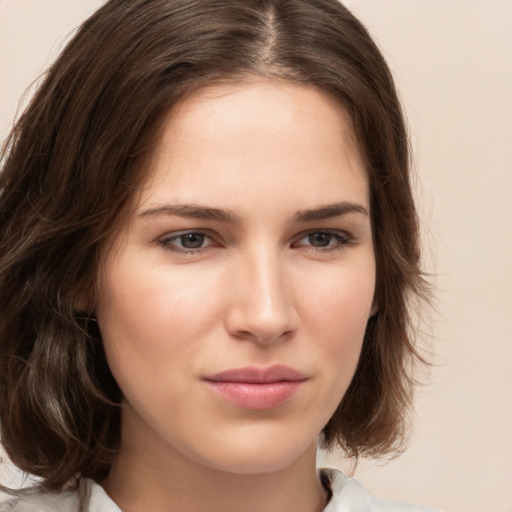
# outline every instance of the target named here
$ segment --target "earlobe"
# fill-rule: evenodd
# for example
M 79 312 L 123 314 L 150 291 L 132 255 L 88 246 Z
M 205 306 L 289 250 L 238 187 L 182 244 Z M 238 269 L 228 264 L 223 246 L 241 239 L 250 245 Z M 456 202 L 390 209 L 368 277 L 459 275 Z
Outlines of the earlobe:
M 371 309 L 370 312 L 369 318 L 372 318 L 378 311 L 378 305 L 376 301 L 374 301 Z

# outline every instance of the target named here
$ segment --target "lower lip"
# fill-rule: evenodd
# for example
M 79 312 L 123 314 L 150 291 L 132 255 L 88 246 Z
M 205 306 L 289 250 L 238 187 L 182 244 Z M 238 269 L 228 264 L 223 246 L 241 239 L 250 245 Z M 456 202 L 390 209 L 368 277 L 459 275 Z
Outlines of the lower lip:
M 267 383 L 225 382 L 209 381 L 210 386 L 214 391 L 233 404 L 249 409 L 259 410 L 276 408 L 285 403 L 295 395 L 304 381 L 283 381 Z

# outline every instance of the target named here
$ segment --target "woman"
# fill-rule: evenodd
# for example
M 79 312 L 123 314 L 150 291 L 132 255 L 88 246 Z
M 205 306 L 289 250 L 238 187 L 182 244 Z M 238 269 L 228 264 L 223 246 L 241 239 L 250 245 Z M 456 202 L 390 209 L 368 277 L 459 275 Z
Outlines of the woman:
M 418 228 L 408 177 L 408 142 L 399 103 L 389 70 L 367 32 L 348 10 L 334 0 L 131 0 L 111 0 L 86 21 L 51 69 L 8 141 L 0 184 L 0 287 L 4 301 L 0 319 L 1 436 L 6 451 L 17 466 L 40 477 L 39 490 L 7 502 L 2 510 L 175 511 L 342 511 L 426 510 L 374 499 L 356 482 L 333 470 L 317 471 L 315 460 L 317 441 L 327 448 L 340 447 L 348 457 L 380 456 L 398 451 L 404 439 L 404 416 L 411 397 L 410 362 L 419 358 L 409 333 L 408 304 L 412 295 L 423 296 L 425 288 L 419 267 Z

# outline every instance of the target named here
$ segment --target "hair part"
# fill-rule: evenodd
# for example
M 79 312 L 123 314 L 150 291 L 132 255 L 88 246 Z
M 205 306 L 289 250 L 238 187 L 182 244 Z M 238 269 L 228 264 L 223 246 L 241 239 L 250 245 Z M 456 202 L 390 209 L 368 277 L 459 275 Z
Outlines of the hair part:
M 133 195 L 140 187 L 162 125 L 170 109 L 183 96 L 215 82 L 243 80 L 253 76 L 315 86 L 339 100 L 351 116 L 358 144 L 367 162 L 371 199 L 371 214 L 377 270 L 375 299 L 379 311 L 369 320 L 358 368 L 348 391 L 323 432 L 323 445 L 328 448 L 339 446 L 351 457 L 384 455 L 399 449 L 404 438 L 405 415 L 412 396 L 411 362 L 420 359 L 410 328 L 409 307 L 411 296 L 427 297 L 427 287 L 421 274 L 417 216 L 410 188 L 408 135 L 394 84 L 385 60 L 361 23 L 336 0 L 131 0 L 110 0 L 83 24 L 52 67 L 4 146 L 0 179 L 0 287 L 3 303 L 0 319 L 0 420 L 2 441 L 11 460 L 23 470 L 39 476 L 46 489 L 60 489 L 74 477 L 105 478 L 119 447 L 121 392 L 108 369 L 97 324 L 76 308 L 83 297 L 95 297 L 104 246 L 123 220 Z

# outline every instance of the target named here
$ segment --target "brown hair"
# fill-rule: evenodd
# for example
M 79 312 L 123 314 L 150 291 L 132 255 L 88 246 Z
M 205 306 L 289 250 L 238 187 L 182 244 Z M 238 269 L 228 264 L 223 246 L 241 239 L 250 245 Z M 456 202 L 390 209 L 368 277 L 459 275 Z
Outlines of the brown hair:
M 351 386 L 322 433 L 325 447 L 341 446 L 349 456 L 380 455 L 396 450 L 403 438 L 404 415 L 410 402 L 412 381 L 410 362 L 419 357 L 409 334 L 409 297 L 426 292 L 419 266 L 417 218 L 410 188 L 408 142 L 401 109 L 389 68 L 364 27 L 337 0 L 110 0 L 83 24 L 52 67 L 5 145 L 0 185 L 0 405 L 2 441 L 11 460 L 22 469 L 42 477 L 42 486 L 58 490 L 74 476 L 101 479 L 107 475 L 119 442 L 121 393 L 108 368 L 97 325 L 75 309 L 78 298 L 95 290 L 102 248 L 144 175 L 143 170 L 167 111 L 186 93 L 217 80 L 233 80 L 253 75 L 315 86 L 338 97 L 352 117 L 358 141 L 366 157 L 371 191 L 371 212 L 377 269 L 376 300 L 379 312 L 369 320 L 359 364 Z

